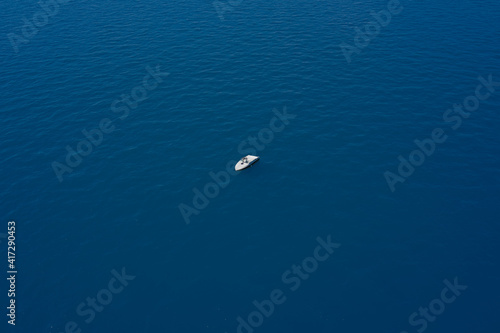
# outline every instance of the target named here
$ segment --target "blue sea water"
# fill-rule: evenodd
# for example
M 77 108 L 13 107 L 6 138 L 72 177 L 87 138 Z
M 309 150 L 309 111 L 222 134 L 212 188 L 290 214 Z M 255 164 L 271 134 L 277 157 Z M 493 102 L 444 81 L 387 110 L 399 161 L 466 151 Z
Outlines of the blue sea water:
M 480 77 L 500 82 L 500 4 L 496 1 L 400 1 L 325 1 L 283 0 L 203 1 L 70 1 L 59 5 L 45 23 L 36 0 L 0 3 L 2 34 L 0 45 L 0 161 L 0 255 L 1 332 L 238 332 L 237 317 L 256 322 L 239 332 L 394 332 L 494 332 L 500 330 L 499 243 L 500 86 L 491 92 L 470 115 L 443 119 L 449 109 L 475 93 Z M 210 172 L 224 172 L 227 163 L 241 158 L 249 136 L 269 135 L 270 120 L 285 111 L 293 116 L 257 153 L 262 159 L 253 167 L 234 176 L 209 199 L 195 199 L 195 192 L 213 181 Z M 384 175 L 388 171 L 397 176 L 400 155 L 407 160 L 417 147 L 413 140 L 426 140 L 440 127 L 447 139 L 392 191 Z M 110 118 L 114 130 L 102 134 L 102 141 L 59 181 L 53 163 L 66 164 L 67 145 L 76 150 L 86 131 L 98 128 Z M 7 323 L 7 221 L 16 221 L 16 327 Z M 341 246 L 303 278 L 299 288 L 281 277 L 295 265 L 301 265 L 327 237 Z M 403 9 L 382 25 L 346 59 L 340 44 L 355 46 L 357 33 L 389 6 Z M 264 302 L 278 288 L 286 299 L 268 316 L 255 314 L 254 301 Z M 122 95 L 145 93 L 140 89 L 151 70 L 162 73 L 146 81 L 155 89 L 146 90 L 147 98 L 127 108 Z M 442 302 L 442 290 L 455 279 L 467 289 L 444 295 L 457 297 L 450 304 Z M 178 206 L 195 208 L 193 198 L 200 209 L 186 221 Z M 23 37 L 23 26 L 35 17 L 41 28 L 24 28 L 30 37 Z M 115 293 L 123 269 L 130 276 Z M 25 40 L 15 48 L 11 42 L 13 34 Z M 420 313 L 431 303 L 437 315 Z M 98 295 L 103 305 L 88 305 Z

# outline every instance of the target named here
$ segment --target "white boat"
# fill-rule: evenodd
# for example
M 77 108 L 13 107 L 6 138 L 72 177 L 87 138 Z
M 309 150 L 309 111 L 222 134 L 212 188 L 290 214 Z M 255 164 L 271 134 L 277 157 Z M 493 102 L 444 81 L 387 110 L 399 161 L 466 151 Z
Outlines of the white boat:
M 247 155 L 238 161 L 238 162 L 235 166 L 235 170 L 238 171 L 245 169 L 249 167 L 258 161 L 260 157 L 259 156 Z

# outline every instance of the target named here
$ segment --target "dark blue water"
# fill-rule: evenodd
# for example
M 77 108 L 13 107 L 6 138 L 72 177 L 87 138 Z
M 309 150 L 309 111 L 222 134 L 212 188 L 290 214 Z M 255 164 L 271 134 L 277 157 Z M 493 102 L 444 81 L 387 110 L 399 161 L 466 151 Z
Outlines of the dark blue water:
M 227 2 L 145 1 L 72 1 L 44 6 L 51 15 L 42 14 L 37 1 L 22 0 L 0 4 L 3 37 L 0 46 L 1 126 L 0 231 L 2 332 L 395 332 L 494 332 L 500 330 L 499 243 L 500 83 L 500 4 L 496 1 L 320 1 L 248 0 Z M 7 323 L 7 221 L 16 221 L 16 327 Z M 224 171 L 244 155 L 254 153 L 262 158 L 255 166 L 234 176 Z M 326 242 L 329 235 L 336 249 L 319 247 L 317 237 Z M 219 176 L 219 185 L 215 185 L 210 172 Z M 449 287 L 455 281 L 468 287 Z M 264 307 L 258 313 L 254 300 Z

